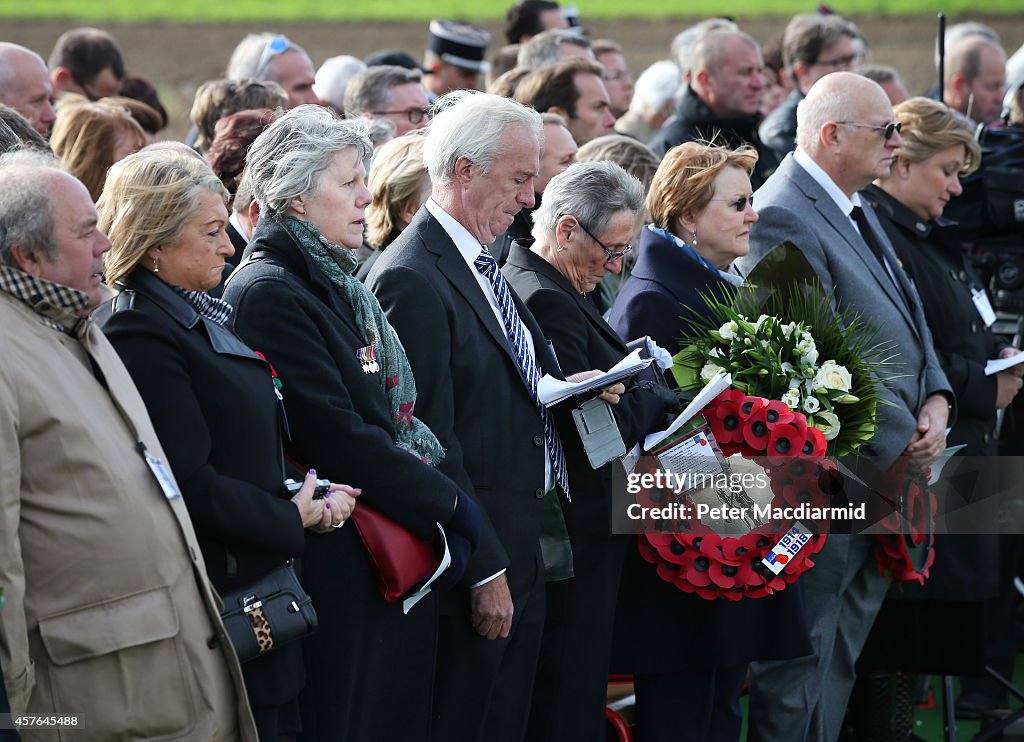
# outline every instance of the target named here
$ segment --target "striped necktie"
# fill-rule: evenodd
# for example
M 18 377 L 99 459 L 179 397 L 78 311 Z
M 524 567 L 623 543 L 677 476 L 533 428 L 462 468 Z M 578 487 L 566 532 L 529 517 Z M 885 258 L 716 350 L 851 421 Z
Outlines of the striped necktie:
M 543 422 L 546 448 L 555 481 L 568 499 L 569 488 L 563 449 L 550 413 L 538 396 L 537 389 L 540 375 L 533 357 L 530 353 L 527 340 L 527 331 L 513 301 L 509 287 L 495 260 L 485 245 L 474 262 L 476 269 L 490 282 L 500 310 L 509 341 L 524 380 Z

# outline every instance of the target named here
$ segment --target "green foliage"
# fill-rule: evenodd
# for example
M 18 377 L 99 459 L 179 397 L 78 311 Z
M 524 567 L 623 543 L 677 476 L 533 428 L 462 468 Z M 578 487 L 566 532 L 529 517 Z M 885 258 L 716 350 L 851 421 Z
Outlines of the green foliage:
M 211 21 L 411 21 L 442 17 L 495 22 L 503 19 L 509 2 L 474 2 L 470 0 L 437 0 L 427 3 L 416 0 L 343 0 L 332 2 L 320 0 L 288 0 L 282 3 L 263 0 L 236 0 L 230 3 L 211 3 L 198 0 L 152 0 L 144 3 L 128 0 L 0 0 L 0 18 L 64 18 L 95 21 L 139 21 L 164 20 L 180 22 Z M 582 18 L 697 18 L 712 15 L 728 15 L 733 17 L 788 16 L 809 10 L 806 0 L 693 0 L 685 4 L 674 0 L 647 0 L 643 3 L 625 4 L 618 0 L 576 0 Z M 944 0 L 940 8 L 927 0 L 844 0 L 834 8 L 846 15 L 866 14 L 905 15 L 932 13 L 940 9 L 948 14 L 1011 13 L 1020 11 L 1020 0 L 987 0 L 983 8 L 970 0 Z
M 792 379 L 802 379 L 797 407 L 808 415 L 808 423 L 826 430 L 822 414 L 815 415 L 802 404 L 813 395 L 824 412 L 838 416 L 840 423 L 838 434 L 828 442 L 828 454 L 838 456 L 854 453 L 871 438 L 876 427 L 876 405 L 887 402 L 879 395 L 879 385 L 897 376 L 891 372 L 893 349 L 877 342 L 878 328 L 869 325 L 861 315 L 839 305 L 833 294 L 825 293 L 817 279 L 793 280 L 792 276 L 805 274 L 802 254 L 787 242 L 765 265 L 772 269 L 755 273 L 757 283 L 737 289 L 730 304 L 711 296 L 702 297 L 707 307 L 693 314 L 703 318 L 695 324 L 695 333 L 681 343 L 682 350 L 676 355 L 673 375 L 684 397 L 703 386 L 708 377 L 700 374 L 709 362 L 731 373 L 733 387 L 749 395 L 784 401 Z M 850 372 L 849 398 L 844 390 L 815 388 L 813 392 L 809 381 L 827 361 L 833 361 Z M 800 361 L 808 339 L 815 354 Z M 725 335 L 721 332 L 727 324 L 731 328 Z M 746 318 L 764 316 L 756 322 Z

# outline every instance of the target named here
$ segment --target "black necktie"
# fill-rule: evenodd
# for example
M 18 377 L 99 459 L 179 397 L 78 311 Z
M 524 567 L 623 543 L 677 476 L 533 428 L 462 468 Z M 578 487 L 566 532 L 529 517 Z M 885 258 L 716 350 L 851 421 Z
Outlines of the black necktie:
M 883 269 L 888 273 L 888 269 L 882 251 L 881 247 L 876 238 L 873 231 L 866 218 L 863 208 L 855 205 L 852 210 L 851 215 L 859 230 L 864 241 L 879 262 Z
M 864 241 L 878 261 L 885 275 L 889 276 L 894 283 L 910 309 L 911 313 L 916 312 L 916 305 L 912 296 L 902 284 L 884 258 L 881 246 L 876 237 L 866 217 L 862 207 L 854 206 L 852 210 L 851 215 L 858 227 Z M 895 266 L 895 270 L 902 270 L 899 266 Z

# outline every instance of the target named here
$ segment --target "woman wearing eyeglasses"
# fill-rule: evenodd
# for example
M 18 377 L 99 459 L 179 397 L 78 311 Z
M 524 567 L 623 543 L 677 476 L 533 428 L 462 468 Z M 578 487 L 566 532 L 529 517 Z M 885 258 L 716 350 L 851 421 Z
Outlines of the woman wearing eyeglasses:
M 611 310 L 608 321 L 626 341 L 648 335 L 673 354 L 680 349 L 680 338 L 687 333 L 703 302 L 699 295 L 711 292 L 723 297 L 726 287 L 740 285 L 741 277 L 728 271 L 733 261 L 749 252 L 749 230 L 758 217 L 753 207 L 750 175 L 758 158 L 756 151 L 748 147 L 733 150 L 698 142 L 688 142 L 669 150 L 658 168 L 647 199 L 652 222 L 642 231 L 636 264 Z
M 799 582 L 769 597 L 736 602 L 710 601 L 682 592 L 660 578 L 634 547 L 628 551 L 621 583 L 612 670 L 633 673 L 636 693 L 636 738 L 640 741 L 737 742 L 742 721 L 739 699 L 748 664 L 755 660 L 780 660 L 810 653 Z M 646 202 L 653 221 L 642 232 L 637 262 L 611 311 L 609 322 L 625 341 L 648 335 L 673 354 L 682 349 L 681 341 L 702 317 L 703 294 L 725 299 L 741 279 L 728 270 L 735 259 L 748 254 L 750 226 L 759 219 L 752 205 L 750 177 L 758 156 L 750 147 L 736 150 L 690 141 L 669 151 L 657 170 Z
M 610 462 L 596 471 L 591 466 L 572 423 L 560 429 L 573 493 L 572 501 L 560 503 L 571 551 L 562 561 L 552 557 L 556 540 L 542 541 L 547 571 L 547 616 L 527 738 L 539 740 L 603 739 L 608 670 L 615 606 L 623 560 L 633 537 L 612 535 L 610 519 L 613 466 Z M 627 348 L 601 316 L 591 296 L 603 278 L 621 271 L 623 258 L 629 251 L 636 218 L 643 207 L 643 188 L 639 181 L 612 162 L 576 163 L 548 181 L 541 206 L 533 214 L 533 244 L 529 249 L 513 242 L 503 273 L 541 326 L 546 339 L 552 343 L 564 374 L 610 367 L 627 355 Z M 612 410 L 627 449 L 656 427 L 661 428 L 666 405 L 675 405 L 674 395 L 651 386 L 634 385 Z

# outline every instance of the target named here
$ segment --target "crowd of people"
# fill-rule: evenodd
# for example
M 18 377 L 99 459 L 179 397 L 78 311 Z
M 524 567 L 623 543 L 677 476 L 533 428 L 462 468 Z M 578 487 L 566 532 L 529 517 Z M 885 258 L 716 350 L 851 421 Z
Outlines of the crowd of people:
M 983 678 L 986 665 L 1012 674 L 1017 536 L 940 536 L 931 582 L 895 597 L 872 557 L 873 537 L 832 534 L 800 580 L 767 598 L 712 602 L 661 580 L 629 535 L 612 532 L 614 460 L 595 466 L 572 417 L 574 403 L 546 407 L 538 389 L 543 375 L 579 382 L 616 364 L 638 341 L 662 363 L 709 320 L 704 298 L 729 299 L 759 262 L 786 240 L 799 250 L 833 300 L 871 326 L 900 369 L 880 386 L 877 426 L 863 453 L 928 469 L 950 444 L 987 457 L 1020 431 L 998 421 L 1021 389 L 1024 364 L 986 375 L 985 362 L 1019 353 L 996 332 L 985 280 L 964 257 L 962 232 L 944 213 L 985 160 L 977 139 L 993 127 L 1024 133 L 1024 47 L 1008 60 L 997 33 L 978 22 L 949 29 L 942 85 L 911 98 L 895 69 L 867 63 L 871 47 L 853 21 L 827 11 L 796 16 L 764 47 L 730 19 L 710 18 L 680 32 L 667 58 L 632 77 L 622 44 L 589 39 L 576 12 L 551 0 L 521 0 L 507 11 L 506 45 L 489 53 L 490 33 L 462 22 L 431 21 L 422 64 L 402 49 L 328 59 L 317 69 L 304 49 L 282 34 L 248 34 L 227 60 L 226 74 L 196 90 L 186 142 L 164 138 L 168 117 L 153 81 L 129 74 L 114 37 L 91 27 L 63 33 L 50 56 L 0 40 L 0 669 L 0 713 L 76 719 L 68 739 L 557 741 L 605 739 L 608 673 L 629 673 L 635 686 L 635 739 L 736 742 L 742 733 L 741 693 L 748 689 L 750 741 L 911 740 L 910 716 L 863 708 L 873 686 L 931 673 L 963 675 L 957 714 L 976 719 L 1006 706 L 1005 690 Z M 260 653 L 242 663 L 222 620 L 223 596 L 244 591 L 285 564 L 293 566 L 319 617 L 315 633 L 278 646 L 259 604 L 246 605 Z M 381 516 L 435 552 L 442 570 L 414 605 L 381 592 L 382 565 L 359 521 Z M 680 411 L 683 405 L 659 371 L 597 390 L 628 451 Z M 25 741 L 46 735 L 23 725 Z

